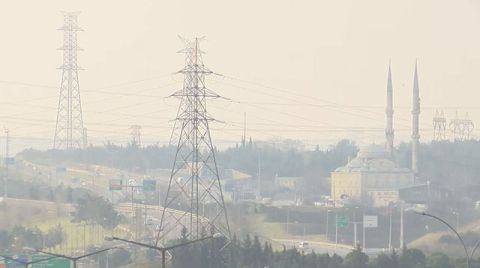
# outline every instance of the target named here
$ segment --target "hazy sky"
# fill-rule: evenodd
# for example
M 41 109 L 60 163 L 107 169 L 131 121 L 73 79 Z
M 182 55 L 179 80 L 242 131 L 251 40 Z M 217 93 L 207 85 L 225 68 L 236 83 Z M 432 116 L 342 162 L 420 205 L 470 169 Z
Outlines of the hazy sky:
M 175 53 L 183 47 L 178 37 L 207 36 L 202 46 L 205 64 L 225 77 L 212 76 L 208 82 L 210 88 L 233 101 L 218 100 L 210 104 L 210 113 L 223 122 L 212 125 L 212 134 L 219 146 L 237 143 L 242 135 L 243 113 L 247 113 L 248 135 L 256 139 L 292 138 L 302 140 L 308 146 L 329 144 L 343 138 L 351 138 L 360 143 L 383 142 L 386 78 L 389 59 L 392 63 L 394 90 L 396 141 L 409 139 L 412 82 L 415 59 L 418 58 L 422 105 L 421 124 L 421 141 L 432 140 L 432 118 L 435 108 L 444 108 L 448 119 L 453 118 L 457 109 L 462 118 L 467 111 L 476 123 L 480 118 L 479 91 L 480 77 L 480 0 L 407 0 L 265 1 L 160 1 L 156 0 L 118 1 L 18 1 L 3 1 L 0 11 L 0 88 L 0 123 L 11 130 L 13 149 L 18 150 L 26 145 L 44 148 L 52 146 L 60 79 L 61 52 L 56 49 L 62 45 L 62 32 L 55 30 L 63 24 L 62 11 L 80 11 L 79 24 L 86 31 L 79 33 L 78 43 L 85 50 L 79 54 L 79 64 L 86 69 L 80 73 L 85 128 L 88 127 L 90 143 L 98 144 L 106 141 L 125 142 L 129 140 L 129 125 L 141 124 L 145 143 L 167 143 L 178 100 L 163 98 L 181 87 L 182 77 L 173 73 L 183 67 L 183 55 Z

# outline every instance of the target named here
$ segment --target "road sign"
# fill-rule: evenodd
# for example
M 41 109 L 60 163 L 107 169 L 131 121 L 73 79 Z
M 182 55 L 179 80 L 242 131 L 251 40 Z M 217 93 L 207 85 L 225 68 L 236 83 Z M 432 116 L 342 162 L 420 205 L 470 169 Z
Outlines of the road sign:
M 63 258 L 54 258 L 48 260 L 36 263 L 31 266 L 33 268 L 70 268 L 70 260 Z M 40 260 L 49 258 L 49 256 L 43 255 L 35 255 L 33 256 L 32 257 L 32 261 Z
M 364 228 L 377 228 L 378 226 L 378 216 L 371 216 L 365 215 L 363 218 L 363 222 Z
M 123 189 L 123 183 L 122 179 L 110 179 L 109 182 L 109 189 L 110 191 L 121 190 Z
M 349 217 L 345 215 L 337 215 L 336 217 L 336 221 L 337 227 L 342 228 L 344 228 L 348 226 L 350 222 L 349 219 Z
M 17 261 L 7 259 L 5 262 L 7 268 L 21 268 L 25 267 L 25 263 L 29 262 L 28 261 L 28 256 L 24 255 L 19 255 L 21 256 L 14 256 L 13 258 L 17 259 L 15 260 Z
M 143 182 L 143 191 L 146 192 L 154 192 L 156 189 L 156 180 L 150 179 L 144 179 Z

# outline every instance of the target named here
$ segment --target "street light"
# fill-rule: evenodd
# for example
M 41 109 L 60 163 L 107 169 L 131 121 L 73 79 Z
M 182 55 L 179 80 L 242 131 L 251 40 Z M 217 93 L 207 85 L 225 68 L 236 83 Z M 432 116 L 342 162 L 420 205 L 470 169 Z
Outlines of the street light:
M 36 252 L 41 253 L 52 256 L 57 257 L 64 258 L 69 260 L 73 262 L 73 268 L 76 268 L 77 266 L 77 261 L 84 258 L 99 254 L 100 253 L 117 248 L 118 247 L 111 247 L 109 248 L 108 248 L 92 252 L 91 253 L 75 257 L 55 253 L 40 251 L 42 250 L 35 250 Z
M 2 255 L 0 255 L 0 257 L 4 258 L 4 259 L 13 261 L 22 265 L 24 265 L 25 268 L 27 268 L 31 265 L 33 264 L 42 262 L 47 261 L 54 258 L 56 257 L 50 257 L 43 259 L 32 261 L 28 262 L 27 260 L 26 262 L 22 260 L 17 257 L 10 257 Z
M 469 255 L 467 247 L 463 239 L 460 235 L 456 230 L 455 228 L 454 228 L 448 223 L 444 220 L 436 216 L 424 212 L 418 213 L 420 212 L 415 212 L 418 214 L 424 216 L 430 217 L 435 219 L 446 225 L 446 226 L 454 232 L 460 241 L 464 249 L 466 255 L 467 263 L 467 268 L 470 268 L 470 255 Z M 475 249 L 479 246 L 477 245 L 476 244 L 475 248 L 472 253 L 474 253 Z
M 143 243 L 112 236 L 113 237 L 105 237 L 106 242 L 107 241 L 113 241 L 115 240 L 124 242 L 151 249 L 156 250 L 161 252 L 162 256 L 162 268 L 166 268 L 166 252 L 176 248 L 182 247 L 188 245 L 206 240 L 211 239 L 217 239 L 225 237 L 222 233 L 217 233 L 210 236 L 205 237 L 195 240 L 189 241 L 184 243 L 171 246 L 167 247 L 160 247 L 153 245 Z

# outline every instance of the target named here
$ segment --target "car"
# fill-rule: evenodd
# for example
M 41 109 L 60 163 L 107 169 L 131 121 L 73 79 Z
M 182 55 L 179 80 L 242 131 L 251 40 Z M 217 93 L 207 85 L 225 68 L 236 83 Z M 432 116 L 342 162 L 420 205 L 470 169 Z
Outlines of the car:
M 309 243 L 305 241 L 301 241 L 303 242 L 300 242 L 298 246 L 300 248 L 298 249 L 303 249 L 303 250 L 308 248 L 309 244 Z

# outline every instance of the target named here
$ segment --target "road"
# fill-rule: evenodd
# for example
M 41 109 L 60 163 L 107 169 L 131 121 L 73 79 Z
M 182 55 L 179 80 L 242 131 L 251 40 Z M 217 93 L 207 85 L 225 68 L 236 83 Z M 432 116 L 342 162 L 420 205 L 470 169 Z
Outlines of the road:
M 299 248 L 300 243 L 305 242 L 309 244 L 303 249 L 304 252 L 308 253 L 312 251 L 316 253 L 321 254 L 327 253 L 331 255 L 335 253 L 341 256 L 345 256 L 354 249 L 351 245 L 338 244 L 335 248 L 335 243 L 316 241 L 297 240 L 291 239 L 282 239 L 274 238 L 270 240 L 284 245 L 288 248 L 292 248 L 294 247 L 299 250 L 303 250 Z

